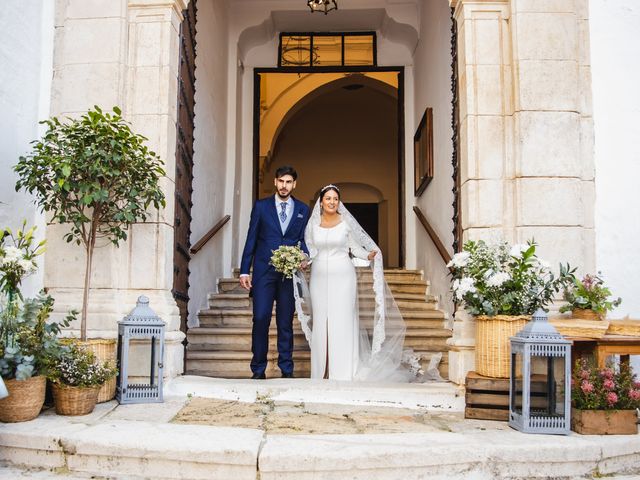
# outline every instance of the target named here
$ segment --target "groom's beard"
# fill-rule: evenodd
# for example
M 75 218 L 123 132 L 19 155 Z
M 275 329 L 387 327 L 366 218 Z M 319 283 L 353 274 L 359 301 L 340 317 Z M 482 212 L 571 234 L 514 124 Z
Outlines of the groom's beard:
M 281 201 L 287 201 L 291 194 L 291 191 L 281 190 L 276 193 Z

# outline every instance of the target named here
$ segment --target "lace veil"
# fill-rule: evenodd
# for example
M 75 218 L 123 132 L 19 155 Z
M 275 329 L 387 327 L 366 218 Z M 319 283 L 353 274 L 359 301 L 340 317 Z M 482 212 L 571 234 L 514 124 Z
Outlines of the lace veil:
M 340 201 L 338 212 L 351 230 L 354 240 L 367 251 L 375 250 L 379 252 L 370 263 L 353 257 L 357 275 L 357 318 L 359 326 L 359 360 L 356 372 L 356 380 L 365 381 L 411 381 L 417 376 L 419 367 L 418 361 L 411 350 L 403 351 L 406 326 L 384 276 L 382 253 L 379 248 L 344 205 Z M 313 333 L 313 323 L 310 292 L 305 275 L 299 271 L 294 276 L 294 292 L 297 315 L 306 338 L 310 346 Z M 317 200 L 305 231 L 305 241 L 312 260 L 318 253 L 311 232 L 314 225 L 319 225 L 321 220 L 320 201 Z

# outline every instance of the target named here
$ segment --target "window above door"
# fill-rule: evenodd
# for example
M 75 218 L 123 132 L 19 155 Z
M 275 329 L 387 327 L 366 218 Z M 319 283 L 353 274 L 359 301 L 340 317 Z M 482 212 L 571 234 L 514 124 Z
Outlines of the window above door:
M 322 67 L 377 66 L 376 32 L 281 32 L 280 37 L 278 67 Z

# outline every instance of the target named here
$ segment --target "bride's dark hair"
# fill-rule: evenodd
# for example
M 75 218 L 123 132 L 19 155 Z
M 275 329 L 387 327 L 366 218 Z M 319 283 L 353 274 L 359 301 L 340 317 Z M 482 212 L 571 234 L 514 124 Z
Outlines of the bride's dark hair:
M 340 199 L 340 191 L 338 187 L 332 184 L 330 184 L 323 187 L 320 191 L 320 197 L 321 201 L 323 199 L 325 194 L 330 191 L 335 191 L 338 196 L 339 201 Z

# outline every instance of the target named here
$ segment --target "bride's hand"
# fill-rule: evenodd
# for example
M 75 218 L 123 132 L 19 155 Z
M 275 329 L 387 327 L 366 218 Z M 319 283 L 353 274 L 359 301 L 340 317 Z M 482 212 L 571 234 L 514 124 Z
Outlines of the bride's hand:
M 368 255 L 368 259 L 369 261 L 373 260 L 375 256 L 376 256 L 378 252 L 376 250 L 372 250 Z

